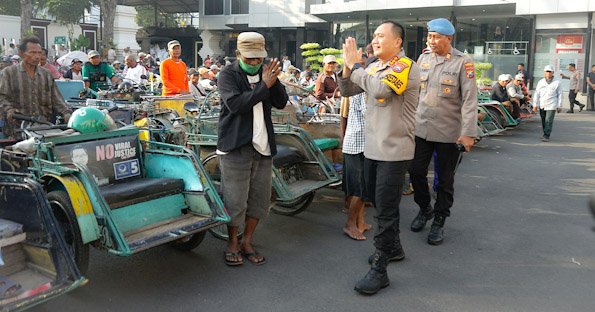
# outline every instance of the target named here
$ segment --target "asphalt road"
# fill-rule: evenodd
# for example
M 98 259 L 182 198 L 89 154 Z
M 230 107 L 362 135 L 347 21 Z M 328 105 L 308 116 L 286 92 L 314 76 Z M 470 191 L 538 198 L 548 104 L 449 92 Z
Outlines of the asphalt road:
M 579 114 L 560 114 L 556 116 L 551 143 L 542 143 L 538 116 L 499 136 L 485 139 L 470 153 L 465 156 L 456 177 L 455 200 L 451 218 L 447 219 L 443 246 L 431 246 L 426 243 L 427 228 L 421 233 L 411 233 L 409 225 L 417 211 L 412 196 L 403 197 L 401 208 L 401 237 L 406 254 L 405 261 L 389 265 L 390 286 L 372 297 L 359 295 L 353 289 L 354 283 L 368 271 L 367 257 L 373 251 L 371 236 L 364 242 L 351 241 L 340 231 L 346 217 L 340 210 L 342 194 L 335 190 L 325 190 L 317 194 L 315 201 L 308 210 L 294 217 L 274 215 L 264 221 L 256 235 L 257 247 L 269 260 L 264 266 L 245 265 L 229 269 L 223 262 L 224 243 L 208 235 L 202 245 L 192 252 L 183 253 L 164 246 L 127 258 L 120 258 L 93 250 L 88 274 L 89 284 L 73 292 L 38 307 L 34 311 L 355 311 L 593 311 L 595 307 L 595 234 L 591 229 L 595 222 L 587 210 L 588 195 L 595 192 L 595 112 L 583 112 Z M 371 223 L 374 212 L 370 207 L 367 215 Z

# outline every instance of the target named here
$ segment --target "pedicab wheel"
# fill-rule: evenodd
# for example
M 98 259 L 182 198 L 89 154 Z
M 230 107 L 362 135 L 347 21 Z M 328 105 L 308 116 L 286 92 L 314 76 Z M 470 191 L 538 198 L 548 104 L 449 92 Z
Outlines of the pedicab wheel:
M 170 243 L 172 247 L 181 251 L 189 251 L 197 247 L 201 244 L 205 237 L 206 233 L 206 231 L 203 231 L 199 232 L 177 240 Z
M 301 196 L 294 200 L 288 201 L 283 201 L 277 200 L 275 205 L 271 208 L 274 213 L 282 215 L 291 216 L 298 214 L 302 212 L 311 204 L 313 200 L 315 195 L 315 191 L 312 191 Z
M 495 122 L 495 123 L 503 129 L 505 129 L 506 128 L 508 124 L 500 111 L 496 108 L 487 105 L 486 109 L 490 116 Z
M 218 159 L 218 155 L 214 152 L 207 155 L 202 162 L 202 164 L 210 178 L 213 185 L 220 197 L 223 198 L 221 188 L 221 174 Z M 226 223 L 209 229 L 209 232 L 215 237 L 219 239 L 226 240 L 228 239 L 227 227 Z M 241 238 L 243 234 L 243 228 L 238 229 L 238 238 Z
M 89 262 L 89 244 L 83 244 L 82 237 L 78 222 L 70 201 L 68 194 L 64 191 L 50 191 L 47 195 L 50 206 L 55 217 L 58 222 L 59 228 L 80 271 L 83 275 L 87 273 Z
M 226 224 L 224 224 L 209 229 L 210 234 L 216 238 L 223 240 L 228 240 L 229 237 Z M 241 226 L 238 230 L 238 239 L 240 239 L 243 235 L 243 231 L 245 230 Z

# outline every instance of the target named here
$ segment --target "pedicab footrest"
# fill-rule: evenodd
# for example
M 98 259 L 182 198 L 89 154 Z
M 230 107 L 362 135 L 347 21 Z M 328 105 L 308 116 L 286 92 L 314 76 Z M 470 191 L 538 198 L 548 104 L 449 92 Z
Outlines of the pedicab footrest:
M 116 209 L 133 204 L 147 201 L 158 198 L 183 192 L 184 188 L 184 181 L 181 179 L 165 178 L 139 178 L 141 179 L 126 180 L 126 182 L 111 184 L 100 187 L 100 192 L 111 209 Z

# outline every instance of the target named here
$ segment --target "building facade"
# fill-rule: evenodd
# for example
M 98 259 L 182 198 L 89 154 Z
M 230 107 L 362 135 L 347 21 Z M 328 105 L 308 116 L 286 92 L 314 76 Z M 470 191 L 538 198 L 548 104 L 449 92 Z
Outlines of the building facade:
M 584 0 L 565 1 L 561 0 L 412 0 L 400 1 L 378 0 L 328 0 L 321 4 L 310 5 L 310 12 L 331 24 L 329 38 L 333 46 L 338 47 L 345 37 L 350 36 L 355 37 L 361 46 L 371 41 L 373 31 L 382 20 L 390 19 L 400 22 L 406 29 L 406 42 L 404 46 L 406 54 L 413 58 L 417 58 L 425 46 L 426 24 L 429 20 L 440 17 L 448 18 L 454 24 L 457 31 L 453 42 L 455 47 L 473 57 L 476 62 L 484 62 L 493 64 L 487 75 L 494 78 L 503 73 L 515 74 L 518 63 L 524 63 L 533 77 L 532 83 L 543 77 L 543 68 L 547 63 L 555 67 L 557 74 L 561 71 L 567 73 L 567 64 L 572 63 L 577 64 L 577 70 L 584 75 L 595 61 L 592 46 L 594 1 Z M 582 84 L 585 92 L 586 82 Z M 566 80 L 563 85 L 568 89 Z
M 302 62 L 299 46 L 306 42 L 318 42 L 324 45 L 331 46 L 328 41 L 329 23 L 309 13 L 309 5 L 323 3 L 324 0 L 289 1 L 283 0 L 199 0 L 199 27 L 202 40 L 200 49 L 197 53 L 204 59 L 207 55 L 226 56 L 235 56 L 236 44 L 236 38 L 242 31 L 257 31 L 263 34 L 266 39 L 267 49 L 272 57 L 289 56 L 292 63 L 301 66 Z
M 136 15 L 136 11 L 134 7 L 118 5 L 116 9 L 116 17 L 114 23 L 114 41 L 116 45 L 115 49 L 122 55 L 123 48 L 130 47 L 132 51 L 139 51 L 140 47 L 137 42 L 136 37 L 136 33 L 139 28 L 134 19 Z M 39 37 L 43 47 L 50 49 L 51 45 L 57 50 L 60 45 L 64 45 L 69 49 L 69 27 L 51 19 L 33 19 L 31 23 L 31 28 L 34 34 Z M 89 49 L 99 50 L 101 40 L 100 36 L 99 7 L 93 7 L 90 12 L 86 13 L 84 20 L 80 23 L 72 26 L 72 37 L 75 38 L 82 34 L 89 39 Z M 5 48 L 11 43 L 18 44 L 21 36 L 20 31 L 20 17 L 16 16 L 12 16 L 0 15 L 0 44 Z

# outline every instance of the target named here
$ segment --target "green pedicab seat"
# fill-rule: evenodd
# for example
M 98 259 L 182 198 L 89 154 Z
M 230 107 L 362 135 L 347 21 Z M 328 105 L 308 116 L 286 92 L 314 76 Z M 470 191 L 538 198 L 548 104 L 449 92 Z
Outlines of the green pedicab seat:
M 314 142 L 318 147 L 321 151 L 337 148 L 339 145 L 339 140 L 335 138 L 321 138 L 319 139 L 314 139 Z

